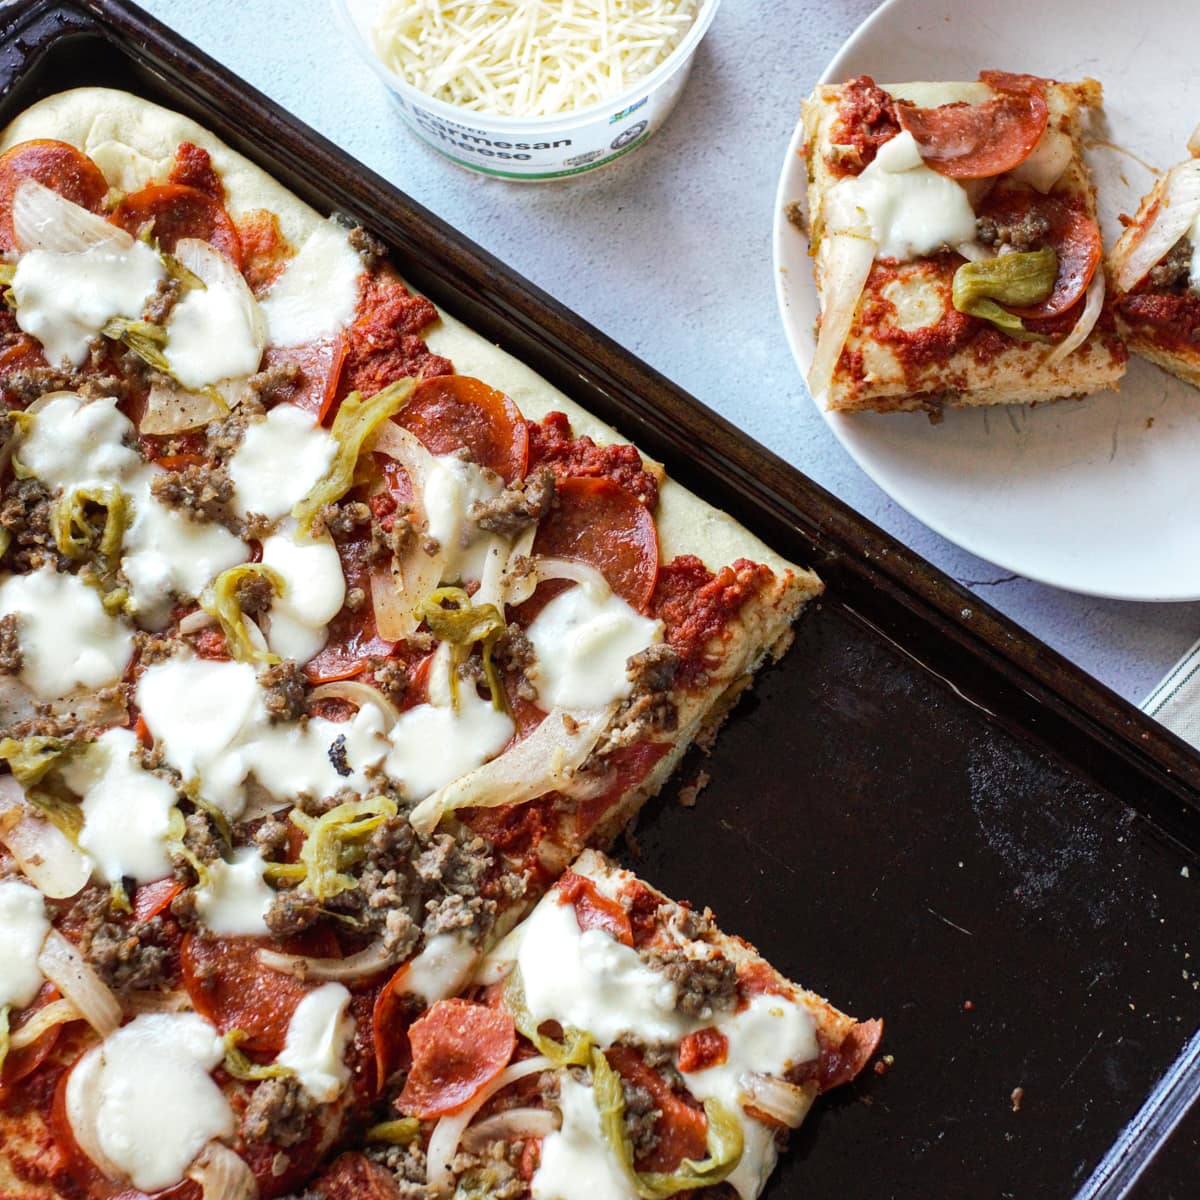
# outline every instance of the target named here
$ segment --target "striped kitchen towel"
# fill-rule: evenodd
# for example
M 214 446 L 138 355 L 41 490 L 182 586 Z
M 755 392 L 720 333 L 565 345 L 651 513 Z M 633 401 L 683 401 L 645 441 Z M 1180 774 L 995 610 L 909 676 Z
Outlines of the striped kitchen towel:
M 1142 710 L 1154 717 L 1184 740 L 1200 748 L 1200 641 L 1197 641 L 1142 702 Z

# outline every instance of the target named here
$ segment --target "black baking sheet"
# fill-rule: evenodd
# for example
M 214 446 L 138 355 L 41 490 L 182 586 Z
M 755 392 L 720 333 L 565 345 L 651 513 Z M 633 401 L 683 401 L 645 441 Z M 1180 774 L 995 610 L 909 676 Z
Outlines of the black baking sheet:
M 48 0 L 8 8 L 0 18 L 0 102 L 5 120 L 42 94 L 85 83 L 119 85 L 195 116 L 321 209 L 350 212 L 394 246 L 403 272 L 437 301 L 521 357 L 663 461 L 674 475 L 828 581 L 828 595 L 801 620 L 793 648 L 738 707 L 709 759 L 692 753 L 674 782 L 644 815 L 624 859 L 672 895 L 711 905 L 726 928 L 752 940 L 783 970 L 860 1017 L 884 1016 L 891 1067 L 821 1101 L 768 1190 L 771 1197 L 1069 1196 L 1092 1177 L 1116 1143 L 1140 1169 L 1166 1135 L 1153 1121 L 1120 1144 L 1118 1138 L 1200 1025 L 1199 961 L 1191 959 L 1200 875 L 1200 761 L 1187 747 L 391 188 L 129 4 Z M 1194 1195 L 1195 1122 L 1187 1116 L 1145 1177 L 1150 1196 Z M 677 790 L 703 771 L 711 778 L 693 808 L 680 805 Z

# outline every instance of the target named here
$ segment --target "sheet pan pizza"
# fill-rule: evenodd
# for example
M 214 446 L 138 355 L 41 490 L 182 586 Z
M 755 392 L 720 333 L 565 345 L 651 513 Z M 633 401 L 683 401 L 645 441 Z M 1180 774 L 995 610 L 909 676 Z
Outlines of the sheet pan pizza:
M 780 1138 L 822 1090 L 853 1077 L 880 1036 L 780 978 L 749 947 L 596 856 L 658 790 L 691 743 L 710 735 L 759 665 L 786 646 L 791 622 L 821 588 L 522 365 L 408 290 L 372 236 L 314 211 L 192 121 L 123 92 L 84 88 L 47 98 L 14 120 L 0 142 L 2 497 L 0 512 L 0 1082 L 0 1195 L 9 1200 L 57 1197 L 492 1196 L 663 1196 L 704 1187 L 757 1196 Z

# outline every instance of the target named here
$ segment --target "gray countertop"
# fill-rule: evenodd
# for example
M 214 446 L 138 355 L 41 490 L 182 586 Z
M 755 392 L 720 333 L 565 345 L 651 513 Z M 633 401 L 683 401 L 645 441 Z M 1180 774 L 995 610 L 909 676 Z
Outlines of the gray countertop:
M 879 490 L 848 457 L 814 408 L 792 360 L 776 308 L 770 256 L 775 185 L 802 99 L 840 45 L 875 6 L 872 0 L 726 0 L 697 56 L 691 79 L 670 122 L 643 148 L 596 174 L 554 184 L 518 185 L 473 175 L 437 156 L 405 131 L 387 91 L 366 67 L 324 0 L 141 0 L 148 10 L 326 136 L 1022 625 L 1123 695 L 1138 702 L 1200 633 L 1200 603 L 1157 605 L 1084 598 L 1014 577 L 961 550 L 921 525 Z

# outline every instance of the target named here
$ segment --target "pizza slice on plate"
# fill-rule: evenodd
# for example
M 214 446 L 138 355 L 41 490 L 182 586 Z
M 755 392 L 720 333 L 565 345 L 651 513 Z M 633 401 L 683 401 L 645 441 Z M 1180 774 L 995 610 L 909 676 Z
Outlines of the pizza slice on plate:
M 1193 157 L 1171 168 L 1156 182 L 1110 253 L 1110 266 L 1116 289 L 1115 307 L 1118 321 L 1130 349 L 1192 384 L 1200 387 L 1200 128 L 1187 143 Z
M 808 383 L 816 399 L 829 409 L 892 411 L 1049 400 L 1117 387 L 1127 357 L 1105 304 L 1105 277 L 1094 196 L 1080 146 L 1082 120 L 1102 99 L 1097 82 L 1066 83 L 986 70 L 975 83 L 919 83 L 878 86 L 868 77 L 818 87 L 803 108 L 809 181 L 807 217 L 820 304 L 818 337 Z
M 194 122 L 122 92 L 87 88 L 50 97 L 18 117 L 0 139 L 0 249 L 6 305 L 0 311 L 0 760 L 0 959 L 0 1194 L 7 1200 L 64 1196 L 272 1197 L 300 1189 L 332 1150 L 366 1126 L 406 1046 L 391 1031 L 465 986 L 482 955 L 518 921 L 583 846 L 608 843 L 664 781 L 692 741 L 717 725 L 757 667 L 788 642 L 790 623 L 821 584 L 684 489 L 546 382 L 406 288 L 374 237 L 317 214 Z
M 872 1056 L 883 1029 L 879 1020 L 859 1023 L 776 973 L 747 943 L 718 931 L 711 915 L 671 901 L 627 871 L 589 850 L 486 961 L 469 994 L 432 1005 L 408 1028 L 411 1060 L 393 1104 L 393 1119 L 375 1128 L 367 1155 L 342 1158 L 312 1188 L 320 1196 L 351 1195 L 350 1181 L 371 1181 L 369 1195 L 396 1200 L 422 1185 L 442 1194 L 593 1200 L 634 1200 L 702 1189 L 753 1200 L 763 1189 L 788 1131 L 800 1125 L 817 1095 L 852 1079 Z

